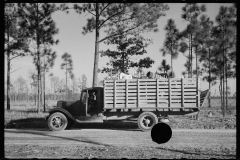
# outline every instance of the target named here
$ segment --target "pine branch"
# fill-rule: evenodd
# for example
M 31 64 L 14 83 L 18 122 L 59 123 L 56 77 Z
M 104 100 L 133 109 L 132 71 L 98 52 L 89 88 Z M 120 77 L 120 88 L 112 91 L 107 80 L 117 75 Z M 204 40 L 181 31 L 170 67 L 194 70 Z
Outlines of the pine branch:
M 10 57 L 10 61 L 15 58 L 22 56 L 23 55 L 17 55 L 11 58 Z
M 96 15 L 91 12 L 87 9 L 86 9 L 89 13 L 96 17 Z
M 104 38 L 97 42 L 99 42 L 100 43 L 105 40 L 109 38 L 117 36 L 121 36 L 122 34 L 127 33 L 127 32 L 132 30 L 138 27 L 138 26 L 131 28 L 127 30 L 120 33 L 116 33 L 111 35 Z
M 108 3 L 101 11 L 99 15 L 101 15 L 104 10 L 111 4 L 113 3 Z
M 99 27 L 100 29 L 102 25 L 107 21 L 113 17 L 117 15 L 122 13 L 123 11 L 124 13 L 125 8 L 122 8 L 124 9 L 119 12 L 110 16 L 105 20 L 102 22 L 103 23 L 99 25 Z

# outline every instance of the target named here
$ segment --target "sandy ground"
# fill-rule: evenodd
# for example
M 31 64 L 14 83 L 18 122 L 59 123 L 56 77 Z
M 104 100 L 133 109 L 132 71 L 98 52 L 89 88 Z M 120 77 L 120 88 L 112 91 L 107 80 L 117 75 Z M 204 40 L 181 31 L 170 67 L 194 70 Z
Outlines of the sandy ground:
M 161 159 L 165 158 L 170 159 L 174 158 L 181 159 L 179 158 L 196 159 L 208 159 L 212 158 L 225 159 L 236 159 L 236 130 L 221 130 L 213 129 L 215 130 L 201 129 L 172 129 L 172 137 L 166 144 L 158 144 L 152 141 L 151 136 L 151 132 L 143 132 L 137 129 L 76 129 L 66 130 L 58 132 L 54 132 L 43 129 L 19 130 L 21 129 L 5 129 L 4 132 L 4 150 L 5 158 L 71 158 L 71 159 L 75 158 L 79 159 L 84 158 L 101 158 L 99 159 L 108 158 L 120 159 L 119 158 L 137 159 L 148 158 L 146 159 L 154 158 Z

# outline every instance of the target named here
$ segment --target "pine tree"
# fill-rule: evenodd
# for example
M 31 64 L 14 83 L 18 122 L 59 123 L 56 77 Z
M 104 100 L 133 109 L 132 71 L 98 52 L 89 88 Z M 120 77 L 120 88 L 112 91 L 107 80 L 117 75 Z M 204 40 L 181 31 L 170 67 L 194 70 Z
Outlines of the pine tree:
M 68 96 L 67 98 L 68 90 L 67 80 L 68 74 L 69 74 L 72 80 L 74 77 L 74 76 L 72 72 L 73 68 L 73 63 L 71 57 L 71 55 L 67 53 L 65 53 L 62 55 L 63 63 L 61 65 L 61 69 L 65 69 L 66 81 L 66 85 L 65 89 L 66 99 L 67 101 Z
M 193 53 L 193 45 L 195 37 L 195 33 L 196 29 L 198 26 L 198 22 L 197 18 L 204 12 L 206 12 L 206 6 L 204 5 L 198 6 L 197 3 L 187 3 L 182 9 L 183 12 L 182 17 L 185 20 L 189 22 L 186 29 L 180 33 L 182 41 L 180 44 L 180 50 L 183 54 L 188 48 L 189 52 L 189 57 L 188 55 L 190 66 L 190 75 L 188 76 L 192 77 L 193 71 L 192 67 Z M 188 39 L 188 40 L 186 43 L 186 39 Z M 188 42 L 188 45 L 187 43 Z
M 235 16 L 232 12 L 229 12 L 229 8 L 227 7 L 221 6 L 218 14 L 216 17 L 216 21 L 217 25 L 215 28 L 215 32 L 214 32 L 219 41 L 218 40 L 218 45 L 220 50 L 219 55 L 220 53 L 222 57 L 223 69 L 223 73 L 222 71 L 223 77 L 222 90 L 223 96 L 222 94 L 223 100 L 223 115 L 225 118 L 227 103 L 227 94 L 226 90 L 227 84 L 227 72 L 226 72 L 229 54 L 229 51 L 234 47 L 236 42 L 234 36 L 235 38 L 234 22 Z
M 153 31 L 157 31 L 157 21 L 160 17 L 165 15 L 164 11 L 168 10 L 168 5 L 163 4 L 159 3 L 85 3 L 81 5 L 74 4 L 74 8 L 77 13 L 81 14 L 82 12 L 86 12 L 91 13 L 92 17 L 87 19 L 87 25 L 83 27 L 83 34 L 85 34 L 95 31 L 95 46 L 94 63 L 93 76 L 93 80 L 92 87 L 97 86 L 98 72 L 99 50 L 99 44 L 104 41 L 110 38 L 125 35 L 137 35 L 146 32 Z M 59 7 L 63 10 L 68 10 L 69 8 L 65 3 Z M 100 32 L 102 30 L 106 33 L 106 37 L 100 39 Z
M 18 6 L 22 8 L 23 8 L 19 13 L 21 16 L 26 28 L 28 28 L 28 33 L 31 41 L 31 49 L 32 47 L 31 53 L 34 58 L 34 64 L 36 65 L 38 77 L 38 113 L 40 112 L 41 100 L 41 64 L 40 60 L 41 54 L 43 54 L 42 50 L 44 49 L 44 45 L 53 45 L 58 43 L 58 40 L 53 40 L 53 36 L 58 33 L 58 29 L 56 27 L 55 23 L 52 19 L 51 16 L 54 11 L 56 11 L 56 7 L 55 4 L 41 3 L 19 3 Z
M 166 26 L 165 25 L 166 36 L 164 44 L 164 47 L 161 49 L 160 50 L 162 53 L 164 57 L 166 54 L 170 54 L 171 56 L 171 78 L 172 77 L 174 73 L 173 70 L 173 59 L 176 59 L 178 56 L 178 49 L 179 31 L 176 27 L 175 22 L 173 19 L 169 19 Z
M 22 16 L 18 14 L 18 10 L 22 9 L 16 5 L 18 4 L 10 3 L 5 3 L 4 14 L 4 23 L 5 27 L 4 34 L 4 54 L 6 55 L 7 63 L 7 110 L 10 110 L 10 95 L 9 97 L 10 91 L 10 83 L 11 65 L 11 61 L 16 58 L 19 57 L 25 56 L 28 52 L 28 44 L 27 39 L 26 28 L 21 25 L 23 24 L 20 20 L 20 16 Z
M 170 70 L 170 66 L 167 64 L 165 59 L 163 59 L 160 66 L 159 65 L 158 70 L 160 70 L 160 72 L 163 68 L 164 73 L 168 73 L 169 76 L 168 70 L 169 71 Z
M 115 37 L 111 38 L 111 43 L 109 42 L 111 44 L 116 45 L 117 51 L 113 51 L 109 49 L 106 51 L 101 52 L 101 57 L 106 56 L 110 58 L 109 64 L 108 62 L 107 65 L 112 67 L 104 67 L 101 71 L 103 74 L 104 72 L 108 73 L 112 70 L 115 70 L 120 71 L 124 73 L 128 73 L 128 69 L 136 67 L 141 68 L 149 68 L 154 62 L 155 61 L 148 57 L 140 59 L 136 61 L 131 60 L 131 57 L 136 56 L 142 56 L 142 55 L 147 53 L 145 49 L 149 44 L 149 43 L 144 41 L 146 40 L 142 37 L 131 37 L 127 38 L 126 36 L 118 36 L 120 37 Z

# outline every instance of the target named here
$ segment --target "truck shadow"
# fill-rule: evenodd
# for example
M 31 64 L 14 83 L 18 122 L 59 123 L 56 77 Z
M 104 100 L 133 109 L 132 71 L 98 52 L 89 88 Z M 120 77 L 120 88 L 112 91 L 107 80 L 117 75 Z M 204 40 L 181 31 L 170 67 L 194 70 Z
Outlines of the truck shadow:
M 113 121 L 108 121 L 110 122 L 102 123 L 75 123 L 70 130 L 72 129 L 76 130 L 77 129 L 101 129 L 112 130 L 116 130 L 133 131 L 140 131 L 140 129 L 138 127 L 136 122 L 129 122 Z
M 138 129 L 137 123 L 133 121 L 121 122 L 123 121 L 108 121 L 110 122 L 102 123 L 97 122 L 85 123 L 79 123 L 75 122 L 73 126 L 69 129 L 65 129 L 68 130 L 72 130 L 91 129 L 100 129 L 115 130 L 134 131 L 140 131 L 140 129 Z M 5 124 L 4 123 L 4 128 L 7 129 L 44 129 L 48 130 L 48 126 L 46 120 L 43 118 L 23 118 L 25 119 L 11 120 L 9 123 Z

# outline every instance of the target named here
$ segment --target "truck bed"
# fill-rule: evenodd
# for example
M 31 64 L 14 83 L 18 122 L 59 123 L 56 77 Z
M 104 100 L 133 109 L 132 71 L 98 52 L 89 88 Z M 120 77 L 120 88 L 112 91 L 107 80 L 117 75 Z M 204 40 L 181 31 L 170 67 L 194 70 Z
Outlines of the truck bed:
M 116 80 L 104 80 L 104 109 L 189 109 L 196 108 L 200 107 L 200 94 L 199 90 L 200 86 L 200 81 L 195 78 L 182 78 L 184 79 L 176 78 L 171 78 L 167 79 L 138 79 Z

